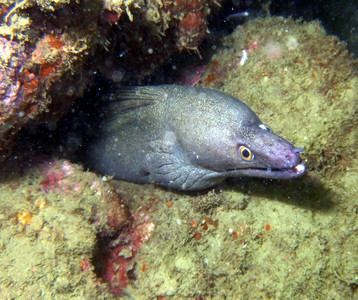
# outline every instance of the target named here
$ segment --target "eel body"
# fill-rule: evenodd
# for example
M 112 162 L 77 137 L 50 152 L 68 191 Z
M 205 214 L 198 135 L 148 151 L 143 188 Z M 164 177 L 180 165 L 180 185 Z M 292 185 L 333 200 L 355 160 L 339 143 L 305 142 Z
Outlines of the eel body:
M 118 179 L 139 183 L 153 183 L 175 190 L 201 190 L 212 186 L 228 177 L 249 176 L 282 179 L 289 179 L 299 177 L 305 173 L 305 166 L 300 157 L 301 148 L 297 148 L 281 137 L 273 133 L 267 125 L 263 124 L 254 112 L 245 104 L 232 96 L 215 90 L 175 85 L 120 88 L 108 96 L 109 105 L 104 114 L 103 120 L 93 136 L 87 150 L 89 165 L 97 172 L 108 175 L 113 175 Z

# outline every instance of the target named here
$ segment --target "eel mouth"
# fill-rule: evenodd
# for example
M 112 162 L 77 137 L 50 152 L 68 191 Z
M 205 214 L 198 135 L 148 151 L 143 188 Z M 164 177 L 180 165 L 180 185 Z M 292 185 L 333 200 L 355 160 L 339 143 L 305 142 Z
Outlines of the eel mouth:
M 257 177 L 277 179 L 291 179 L 300 177 L 305 174 L 306 168 L 305 164 L 303 162 L 299 162 L 299 163 L 290 168 L 256 168 L 238 169 L 227 172 L 232 174 L 228 175 L 234 174 L 236 176 L 246 176 Z

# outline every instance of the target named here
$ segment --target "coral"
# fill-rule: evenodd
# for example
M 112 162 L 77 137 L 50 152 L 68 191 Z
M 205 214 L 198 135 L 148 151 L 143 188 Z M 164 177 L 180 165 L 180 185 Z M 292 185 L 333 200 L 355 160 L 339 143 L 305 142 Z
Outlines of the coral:
M 209 7 L 215 4 L 219 6 L 219 2 L 198 0 L 191 1 L 185 0 L 175 1 L 165 0 L 161 8 L 164 14 L 170 14 L 173 19 L 178 19 L 175 30 L 176 38 L 175 42 L 177 47 L 181 52 L 184 49 L 197 50 L 205 35 L 207 30 L 206 17 L 210 12 Z
M 177 48 L 181 51 L 184 49 L 197 50 L 207 31 L 206 17 L 210 12 L 209 7 L 214 3 L 218 4 L 219 2 L 198 0 L 192 1 L 183 0 L 177 1 L 166 0 L 164 1 L 154 1 L 152 6 L 149 7 L 147 14 L 147 18 L 153 18 L 158 24 L 162 19 L 162 30 L 164 31 L 171 26 L 169 22 L 174 22 L 175 42 Z
M 196 51 L 206 32 L 206 17 L 210 12 L 209 8 L 219 2 L 213 1 L 153 1 L 133 0 L 125 1 L 119 0 L 85 1 L 78 2 L 65 0 L 7 0 L 0 4 L 0 49 L 2 54 L 0 60 L 0 162 L 8 156 L 14 144 L 14 138 L 21 129 L 29 124 L 47 123 L 49 127 L 54 127 L 59 118 L 65 114 L 75 99 L 83 95 L 83 91 L 92 81 L 94 75 L 98 70 L 112 81 L 138 84 L 151 74 L 173 54 L 184 49 Z
M 24 82 L 27 83 L 23 86 L 21 82 L 21 76 L 20 72 L 27 57 L 24 51 L 24 47 L 20 46 L 19 43 L 10 40 L 0 36 L 0 50 L 1 54 L 0 69 L 0 141 L 0 149 L 8 147 L 10 141 L 3 138 L 9 136 L 13 133 L 13 128 L 17 122 L 25 122 L 26 116 L 25 110 L 29 109 L 28 105 L 24 100 L 25 95 L 27 94 L 30 87 L 33 84 L 32 79 Z
M 93 180 L 89 181 L 89 187 L 101 200 L 99 207 L 93 209 L 93 213 L 90 220 L 97 228 L 99 237 L 106 237 L 114 235 L 116 233 L 126 224 L 129 217 L 129 213 L 126 206 L 120 198 L 111 188 L 96 177 L 93 177 Z M 40 163 L 38 167 L 42 176 L 42 181 L 40 182 L 41 190 L 44 194 L 53 193 L 60 195 L 69 195 L 75 193 L 80 193 L 84 190 L 83 181 L 79 175 L 81 175 L 80 169 L 75 165 L 66 160 L 58 161 L 47 160 Z M 104 206 L 106 210 L 102 210 Z
M 165 36 L 169 28 L 173 29 L 175 42 L 176 47 L 181 51 L 184 49 L 192 50 L 196 50 L 202 41 L 207 31 L 206 16 L 210 14 L 210 7 L 214 5 L 220 6 L 219 1 L 210 1 L 196 0 L 192 1 L 186 0 L 174 1 L 170 0 L 158 1 L 150 1 L 146 4 L 142 1 L 122 1 L 104 0 L 104 19 L 110 22 L 118 22 L 124 11 L 132 22 L 135 17 L 131 11 L 140 11 L 140 14 L 146 16 L 147 21 L 156 25 L 152 28 L 156 28 L 157 32 L 163 36 Z
M 17 3 L 11 1 L 1 7 L 3 16 L 0 26 L 0 47 L 1 51 L 0 66 L 0 161 L 8 155 L 13 145 L 14 137 L 24 126 L 43 115 L 43 122 L 51 119 L 54 124 L 67 110 L 74 99 L 82 94 L 84 86 L 88 81 L 89 73 L 85 74 L 82 68 L 88 54 L 87 50 L 94 43 L 94 39 L 90 35 L 95 28 L 89 25 L 87 29 L 78 27 L 67 32 L 58 30 L 66 24 L 61 23 L 63 15 L 71 12 L 68 6 L 60 12 L 48 17 L 35 6 L 35 1 L 21 1 Z M 45 116 L 44 113 L 53 108 L 56 107 L 55 114 Z M 58 24 L 53 23 L 54 18 L 58 18 Z M 83 79 L 74 81 L 75 76 Z
M 107 282 L 112 293 L 118 296 L 122 295 L 130 280 L 136 280 L 136 256 L 143 244 L 149 240 L 155 227 L 154 223 L 150 222 L 147 208 L 143 209 L 143 208 L 131 216 L 132 221 L 127 227 L 123 228 L 118 236 L 105 245 L 96 257 L 96 262 L 101 270 L 99 273 L 105 282 Z
M 116 22 L 120 19 L 121 15 L 125 12 L 131 22 L 133 22 L 134 18 L 132 13 L 131 11 L 131 7 L 133 7 L 137 9 L 143 6 L 145 6 L 145 2 L 142 0 L 136 1 L 138 0 L 104 0 L 103 7 L 103 11 L 105 19 L 110 22 Z
M 121 1 L 105 0 L 101 20 L 106 24 L 111 25 L 116 37 L 115 39 L 108 34 L 108 41 L 113 43 L 111 53 L 98 62 L 100 72 L 105 75 L 108 79 L 125 84 L 143 84 L 148 76 L 153 76 L 158 67 L 168 63 L 170 57 L 179 52 L 188 52 L 201 58 L 198 48 L 207 32 L 206 18 L 211 12 L 211 8 L 219 7 L 219 1 L 168 1 Z
M 205 35 L 206 31 L 206 20 L 203 13 L 200 10 L 195 12 L 190 12 L 186 14 L 179 22 L 177 30 L 177 37 L 176 44 L 179 50 L 188 49 L 196 50 L 202 41 Z

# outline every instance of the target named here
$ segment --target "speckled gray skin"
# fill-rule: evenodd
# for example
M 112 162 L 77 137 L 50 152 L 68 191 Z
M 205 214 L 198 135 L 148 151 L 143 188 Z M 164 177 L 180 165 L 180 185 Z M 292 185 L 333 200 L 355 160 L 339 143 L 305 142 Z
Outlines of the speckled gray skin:
M 289 142 L 271 132 L 248 106 L 232 96 L 213 90 L 177 85 L 163 85 L 165 86 L 139 87 L 120 89 L 110 96 L 111 103 L 94 141 L 88 149 L 90 163 L 94 170 L 107 175 L 112 175 L 116 178 L 138 183 L 153 183 L 177 190 L 198 190 L 210 187 L 228 177 L 247 176 L 287 179 L 298 177 L 304 174 L 305 168 L 298 153 L 303 149 L 297 149 Z

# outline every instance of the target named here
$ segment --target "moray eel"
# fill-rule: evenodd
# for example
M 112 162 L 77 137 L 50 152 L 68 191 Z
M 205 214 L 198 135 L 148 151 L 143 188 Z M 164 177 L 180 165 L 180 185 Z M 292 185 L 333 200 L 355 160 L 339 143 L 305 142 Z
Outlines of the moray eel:
M 92 144 L 87 147 L 87 156 L 91 167 L 101 174 L 114 175 L 115 178 L 137 183 L 152 183 L 176 190 L 199 190 L 208 188 L 222 181 L 228 177 L 247 176 L 281 179 L 289 179 L 301 176 L 305 173 L 305 166 L 299 154 L 303 149 L 294 147 L 291 143 L 273 133 L 267 125 L 263 124 L 254 112 L 245 104 L 232 96 L 215 90 L 177 85 L 153 86 L 121 88 L 108 96 L 109 104 L 99 129 L 91 140 Z

